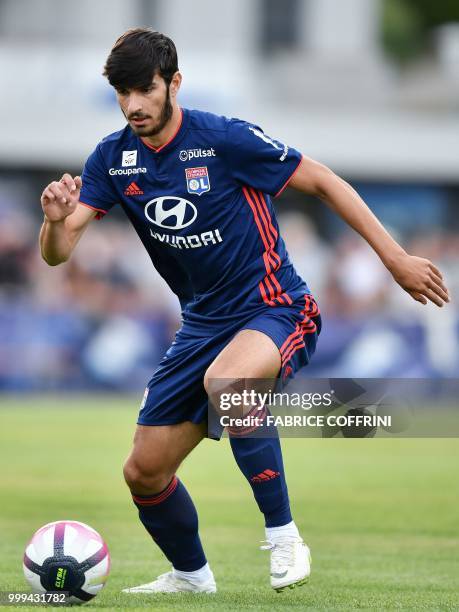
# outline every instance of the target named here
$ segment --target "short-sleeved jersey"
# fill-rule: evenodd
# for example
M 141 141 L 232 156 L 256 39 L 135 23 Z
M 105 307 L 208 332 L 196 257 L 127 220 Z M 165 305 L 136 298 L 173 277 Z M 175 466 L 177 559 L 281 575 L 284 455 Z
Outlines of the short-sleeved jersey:
M 171 140 L 156 150 L 133 132 L 129 126 L 103 139 L 87 160 L 82 176 L 81 203 L 95 209 L 101 217 L 115 205 L 120 205 L 133 225 L 156 268 L 180 300 L 184 320 L 223 321 L 256 311 L 261 307 L 287 305 L 308 291 L 304 282 L 295 272 L 281 237 L 270 197 L 278 195 L 284 188 L 300 164 L 301 153 L 269 137 L 258 127 L 237 119 L 230 119 L 199 111 L 183 109 L 180 126 Z

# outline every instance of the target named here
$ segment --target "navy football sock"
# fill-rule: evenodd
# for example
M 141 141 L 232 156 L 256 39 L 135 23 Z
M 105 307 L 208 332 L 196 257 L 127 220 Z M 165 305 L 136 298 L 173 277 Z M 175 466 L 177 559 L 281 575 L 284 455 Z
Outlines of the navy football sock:
M 264 514 L 266 527 L 274 527 L 284 525 L 292 521 L 279 437 L 276 429 L 272 428 L 272 437 L 268 438 L 254 437 L 255 438 L 232 436 L 230 433 L 230 442 L 233 454 L 239 467 L 252 488 L 254 496 L 260 510 Z
M 168 486 L 161 492 L 155 495 L 147 496 L 132 495 L 134 502 L 138 508 L 140 520 L 154 540 L 172 564 L 175 569 L 188 572 L 198 570 L 207 563 L 198 532 L 198 519 L 197 512 L 192 500 L 185 487 L 175 475 Z

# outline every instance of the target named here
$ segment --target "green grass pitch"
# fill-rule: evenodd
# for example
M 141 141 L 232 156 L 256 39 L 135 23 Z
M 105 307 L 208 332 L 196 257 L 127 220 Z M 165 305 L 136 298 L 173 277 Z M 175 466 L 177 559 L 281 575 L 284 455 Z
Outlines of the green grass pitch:
M 220 590 L 214 596 L 186 595 L 131 596 L 120 594 L 120 588 L 148 581 L 169 568 L 141 526 L 122 479 L 121 466 L 130 446 L 138 406 L 135 398 L 62 397 L 45 400 L 0 398 L 1 500 L 0 523 L 0 590 L 26 590 L 21 563 L 24 546 L 35 530 L 47 522 L 70 518 L 90 524 L 105 537 L 112 555 L 112 572 L 106 587 L 98 597 L 84 607 L 108 610 L 149 609 L 160 610 L 389 610 L 459 610 L 459 447 L 457 439 L 383 439 L 357 440 L 286 439 L 283 446 L 294 517 L 313 554 L 313 572 L 308 584 L 295 590 L 278 594 L 269 588 L 269 553 L 258 550 L 259 541 L 264 539 L 263 525 L 249 488 L 232 459 L 227 440 L 218 443 L 206 440 L 186 461 L 180 473 L 195 500 L 199 512 L 202 538 Z

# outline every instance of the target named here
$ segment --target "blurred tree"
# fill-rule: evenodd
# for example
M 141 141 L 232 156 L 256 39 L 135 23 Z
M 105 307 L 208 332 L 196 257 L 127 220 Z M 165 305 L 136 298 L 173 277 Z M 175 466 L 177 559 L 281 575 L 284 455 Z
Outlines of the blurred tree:
M 382 38 L 384 47 L 389 54 L 400 62 L 404 63 L 418 56 L 429 48 L 430 39 L 430 33 L 433 28 L 442 24 L 453 21 L 459 21 L 459 0 L 383 0 Z
M 426 29 L 452 21 L 459 21 L 459 4 L 458 0 L 442 0 L 436 2 L 432 0 L 405 0 L 405 3 L 411 6 L 418 14 L 422 22 L 424 28 Z
M 398 61 L 403 63 L 411 59 L 421 52 L 422 44 L 422 23 L 419 15 L 408 0 L 385 0 L 383 7 L 382 32 L 382 39 L 383 45 L 388 54 Z

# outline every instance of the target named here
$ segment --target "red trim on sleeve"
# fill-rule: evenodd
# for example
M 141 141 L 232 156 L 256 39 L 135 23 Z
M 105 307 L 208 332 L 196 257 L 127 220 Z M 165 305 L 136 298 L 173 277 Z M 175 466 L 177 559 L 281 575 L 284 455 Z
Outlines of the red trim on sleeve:
M 274 197 L 276 198 L 281 195 L 281 194 L 285 189 L 288 185 L 291 180 L 298 170 L 303 160 L 303 156 L 302 156 L 297 166 L 294 170 L 290 176 L 281 188 L 275 195 Z
M 162 145 L 160 147 L 156 148 L 149 143 L 148 141 L 143 138 L 141 138 L 142 143 L 157 153 L 159 152 L 173 141 L 179 132 L 182 125 L 183 119 L 183 112 L 181 108 L 180 109 L 180 121 L 176 131 L 168 141 Z
M 107 212 L 107 211 L 95 207 L 91 205 L 80 200 L 79 199 L 79 203 L 86 207 L 91 209 L 97 212 L 98 213 L 95 218 L 97 219 L 101 219 Z

